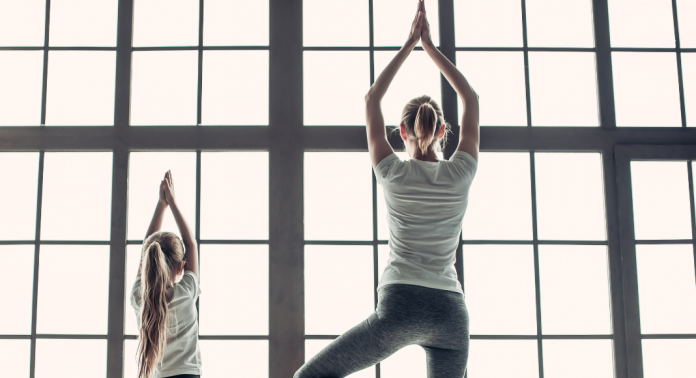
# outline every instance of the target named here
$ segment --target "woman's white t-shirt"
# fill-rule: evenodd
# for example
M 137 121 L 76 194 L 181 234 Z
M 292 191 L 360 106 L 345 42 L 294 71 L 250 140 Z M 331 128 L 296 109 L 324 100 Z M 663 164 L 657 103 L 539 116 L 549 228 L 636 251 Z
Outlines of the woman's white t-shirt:
M 198 323 L 196 305 L 196 301 L 201 292 L 198 277 L 191 271 L 185 271 L 182 279 L 167 290 L 167 297 L 169 301 L 168 323 L 167 327 L 168 336 L 162 362 L 155 377 L 157 378 L 185 374 L 202 375 L 201 357 L 198 339 Z M 138 325 L 141 326 L 140 310 L 141 306 L 141 282 L 139 274 L 132 288 L 131 297 L 131 305 L 135 309 Z
M 413 159 L 402 161 L 394 153 L 383 159 L 374 170 L 377 182 L 383 186 L 390 234 L 390 255 L 377 289 L 389 284 L 409 284 L 463 293 L 454 265 L 462 224 L 468 201 L 468 193 L 477 168 L 477 161 L 466 152 L 458 151 L 448 160 L 441 160 L 437 162 L 429 162 Z

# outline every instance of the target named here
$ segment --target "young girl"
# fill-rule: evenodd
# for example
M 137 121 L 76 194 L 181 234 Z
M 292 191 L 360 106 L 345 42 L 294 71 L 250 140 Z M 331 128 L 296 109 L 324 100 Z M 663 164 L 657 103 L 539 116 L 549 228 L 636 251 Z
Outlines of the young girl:
M 139 272 L 131 292 L 131 304 L 135 310 L 140 330 L 137 363 L 139 370 L 138 378 L 150 378 L 171 377 L 188 378 L 201 377 L 201 358 L 198 342 L 198 326 L 196 300 L 200 296 L 197 246 L 191 231 L 177 205 L 171 172 L 168 171 L 159 188 L 159 200 L 144 241 Z M 164 214 L 167 207 L 171 209 L 183 239 L 170 232 L 160 232 Z
M 479 141 L 478 96 L 454 65 L 433 46 L 422 0 L 407 42 L 381 74 L 366 96 L 367 129 L 368 146 L 377 180 L 384 188 L 390 234 L 390 256 L 378 287 L 378 303 L 376 311 L 366 320 L 339 337 L 297 371 L 295 378 L 344 377 L 382 361 L 403 347 L 414 344 L 422 346 L 426 353 L 428 378 L 462 378 L 466 371 L 469 344 L 468 315 L 462 290 L 453 265 L 468 198 L 468 191 L 476 171 Z M 420 39 L 424 49 L 459 95 L 464 109 L 458 147 L 450 160 L 439 161 L 435 152 L 445 135 L 447 126 L 440 108 L 428 95 L 413 99 L 404 107 L 400 127 L 400 133 L 411 159 L 406 161 L 399 160 L 388 143 L 380 102 L 397 72 Z

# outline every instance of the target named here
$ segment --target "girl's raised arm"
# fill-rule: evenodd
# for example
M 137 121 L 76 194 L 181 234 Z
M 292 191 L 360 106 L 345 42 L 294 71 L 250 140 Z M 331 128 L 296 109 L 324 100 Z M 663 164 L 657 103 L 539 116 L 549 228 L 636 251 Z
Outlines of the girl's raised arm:
M 197 244 L 194 236 L 191 230 L 179 209 L 175 199 L 175 191 L 171 171 L 168 171 L 164 180 L 164 192 L 165 198 L 171 209 L 183 241 L 186 253 L 186 264 L 185 269 L 193 272 L 199 278 Z
M 430 31 L 428 21 L 425 15 L 424 0 L 420 1 L 421 10 L 424 14 L 423 24 L 421 30 L 421 40 L 424 49 L 440 70 L 445 77 L 455 90 L 461 99 L 463 108 L 463 113 L 461 123 L 460 136 L 457 151 L 463 151 L 469 153 L 474 159 L 478 160 L 479 145 L 480 141 L 479 122 L 479 105 L 478 96 L 464 76 L 434 45 L 430 37 Z
M 162 180 L 159 190 L 159 199 L 152 219 L 148 229 L 145 237 L 143 240 L 147 239 L 151 235 L 161 230 L 162 225 L 163 221 L 164 213 L 168 206 L 165 196 L 164 192 L 165 188 L 165 182 L 166 181 Z
M 374 168 L 386 157 L 393 153 L 393 150 L 388 142 L 383 115 L 381 109 L 381 101 L 393 79 L 405 60 L 416 45 L 420 38 L 421 34 L 421 26 L 423 22 L 424 14 L 419 3 L 418 11 L 412 25 L 410 34 L 407 41 L 397 54 L 382 72 L 372 86 L 365 97 L 366 105 L 366 126 L 368 143 L 368 147 Z

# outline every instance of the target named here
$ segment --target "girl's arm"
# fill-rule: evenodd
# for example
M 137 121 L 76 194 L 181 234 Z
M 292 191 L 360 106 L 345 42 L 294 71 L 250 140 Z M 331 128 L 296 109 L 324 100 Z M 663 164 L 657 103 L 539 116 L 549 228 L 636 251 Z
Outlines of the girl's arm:
M 144 241 L 146 239 L 154 233 L 160 231 L 162 226 L 163 221 L 164 213 L 168 206 L 165 196 L 164 192 L 165 188 L 165 182 L 166 181 L 162 180 L 159 190 L 159 199 L 152 219 L 146 234 Z
M 413 22 L 410 34 L 407 41 L 397 54 L 382 72 L 370 89 L 365 97 L 366 105 L 366 126 L 368 143 L 368 147 L 374 168 L 386 157 L 393 153 L 393 150 L 388 142 L 383 115 L 381 109 L 381 101 L 396 74 L 419 40 L 421 33 L 421 24 L 425 15 L 420 11 L 421 7 L 419 2 L 419 10 Z
M 457 151 L 463 151 L 469 153 L 474 159 L 478 160 L 479 145 L 480 141 L 479 124 L 479 105 L 478 96 L 464 76 L 434 45 L 430 37 L 430 31 L 426 16 L 424 19 L 421 31 L 421 40 L 424 49 L 440 70 L 445 77 L 455 90 L 461 99 L 463 108 L 463 113 L 461 123 L 460 136 Z M 425 15 L 424 3 L 421 2 L 421 10 Z
M 168 171 L 164 180 L 164 192 L 165 198 L 171 209 L 183 241 L 186 253 L 186 265 L 185 269 L 193 272 L 199 278 L 197 244 L 192 232 L 178 207 L 175 198 L 175 194 L 171 171 Z

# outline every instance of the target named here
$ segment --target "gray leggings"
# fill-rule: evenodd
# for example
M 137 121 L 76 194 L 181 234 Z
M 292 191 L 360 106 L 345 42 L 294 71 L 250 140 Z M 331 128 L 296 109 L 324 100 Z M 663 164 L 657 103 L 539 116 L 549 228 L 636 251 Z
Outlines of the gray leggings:
M 428 378 L 462 378 L 466 371 L 469 341 L 468 322 L 468 314 L 462 294 L 453 292 L 412 285 L 392 284 L 382 287 L 378 294 L 378 303 L 376 311 L 365 320 L 339 337 L 310 360 L 296 372 L 294 378 L 335 378 L 344 377 L 382 361 L 403 347 L 414 344 L 422 346 L 426 353 Z

